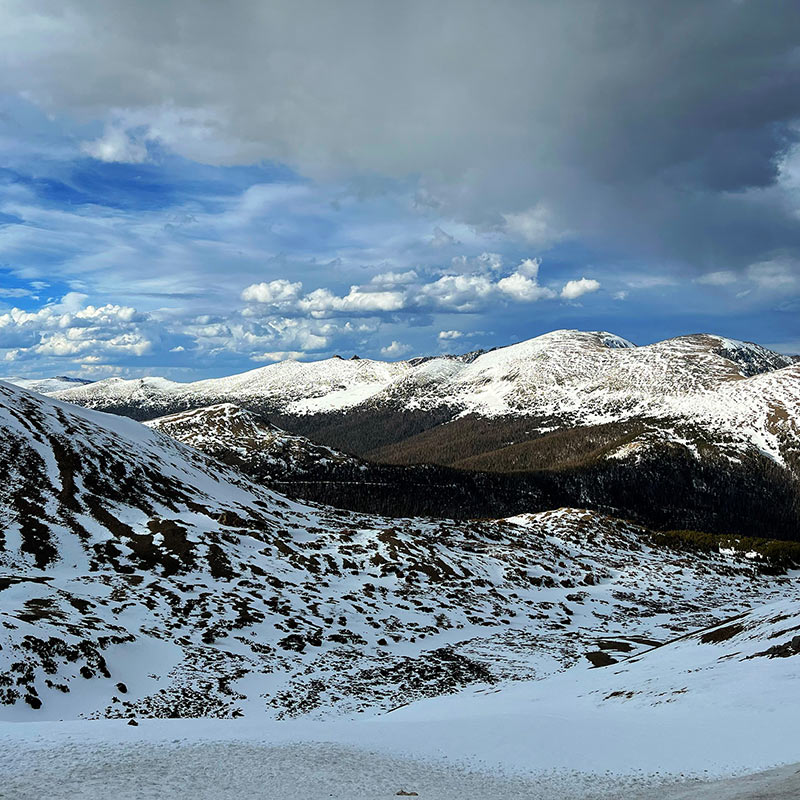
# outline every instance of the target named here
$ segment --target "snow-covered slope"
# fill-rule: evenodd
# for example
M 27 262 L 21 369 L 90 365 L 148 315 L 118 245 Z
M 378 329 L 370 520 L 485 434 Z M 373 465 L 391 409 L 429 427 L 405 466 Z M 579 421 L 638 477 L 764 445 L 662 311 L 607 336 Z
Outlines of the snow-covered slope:
M 581 424 L 590 424 L 626 416 L 663 412 L 672 398 L 702 395 L 732 381 L 788 366 L 791 359 L 756 345 L 709 335 L 684 336 L 639 348 L 610 334 L 573 331 L 556 331 L 527 341 L 492 351 L 457 369 L 442 367 L 435 381 L 429 381 L 428 390 L 416 392 L 409 400 L 413 407 L 423 408 L 446 403 L 464 414 L 475 413 L 487 416 L 518 414 L 541 417 L 555 417 Z M 385 390 L 386 400 L 405 394 L 392 384 Z M 430 361 L 426 366 L 431 373 L 439 365 Z M 380 395 L 372 400 L 379 403 L 384 397 Z
M 213 405 L 223 402 L 233 402 L 246 405 L 250 404 L 302 413 L 308 413 L 320 410 L 341 410 L 360 404 L 386 387 L 392 380 L 410 369 L 407 362 L 382 362 L 365 359 L 347 359 L 335 358 L 314 362 L 284 361 L 237 375 L 185 384 L 173 382 L 162 378 L 145 378 L 130 380 L 110 378 L 88 386 L 57 393 L 61 399 L 98 409 L 129 405 L 141 410 L 144 416 L 156 416 L 165 410 Z
M 4 381 L 41 394 L 54 394 L 58 392 L 73 389 L 93 383 L 90 380 L 65 376 L 57 376 L 52 378 L 33 379 L 29 379 L 18 377 L 0 377 L 0 381 Z
M 227 378 L 180 384 L 153 377 L 136 380 L 111 379 L 57 393 L 59 398 L 85 406 L 150 418 L 172 411 L 229 402 L 266 413 L 296 416 L 344 412 L 390 412 L 437 413 L 437 420 L 476 415 L 492 418 L 518 416 L 538 419 L 538 430 L 593 425 L 643 418 L 709 427 L 762 448 L 778 461 L 783 457 L 769 433 L 769 405 L 796 410 L 798 366 L 792 359 L 753 344 L 707 334 L 685 336 L 641 347 L 606 332 L 557 331 L 511 346 L 490 351 L 468 361 L 443 358 L 385 363 L 373 361 L 332 359 L 311 363 L 288 361 Z M 762 377 L 780 373 L 773 381 Z
M 307 438 L 289 433 L 261 419 L 251 412 L 231 403 L 225 403 L 178 413 L 147 421 L 146 425 L 228 464 L 241 469 L 247 474 L 266 482 L 285 481 L 291 477 L 336 466 L 359 470 L 362 465 L 357 459 L 311 441 Z
M 412 409 L 446 406 L 460 413 L 583 416 L 589 420 L 613 413 L 637 413 L 660 408 L 665 398 L 693 395 L 715 389 L 727 382 L 788 366 L 793 360 L 759 346 L 707 334 L 681 337 L 641 347 L 606 332 L 557 331 L 514 345 L 493 350 L 466 361 L 449 358 L 420 359 L 404 362 L 330 359 L 318 362 L 285 361 L 232 377 L 180 384 L 153 377 L 136 380 L 109 379 L 59 393 L 59 398 L 98 409 L 129 405 L 151 416 L 175 406 L 198 407 L 224 402 L 263 407 L 291 415 L 338 411 L 362 405 L 400 407 Z
M 665 549 L 640 527 L 584 511 L 560 510 L 504 522 L 460 523 L 418 519 L 388 520 L 298 504 L 248 482 L 241 474 L 135 421 L 83 410 L 0 383 L 0 462 L 5 476 L 0 491 L 0 717 L 7 719 L 57 719 L 88 715 L 191 716 L 284 715 L 387 708 L 473 684 L 545 676 L 598 652 L 635 650 L 744 611 L 752 604 L 797 596 L 796 580 L 761 575 L 750 558 L 734 554 L 690 555 Z

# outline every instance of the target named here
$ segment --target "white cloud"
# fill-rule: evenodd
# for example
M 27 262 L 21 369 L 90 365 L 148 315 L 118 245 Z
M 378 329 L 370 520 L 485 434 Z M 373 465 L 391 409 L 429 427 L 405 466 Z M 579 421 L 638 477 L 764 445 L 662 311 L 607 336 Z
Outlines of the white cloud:
M 243 313 L 252 317 L 264 316 L 258 306 L 279 307 L 282 312 L 309 316 L 319 319 L 340 315 L 376 315 L 385 313 L 445 310 L 466 313 L 478 311 L 494 301 L 533 302 L 557 296 L 553 290 L 538 283 L 540 259 L 528 258 L 521 261 L 515 271 L 503 277 L 497 275 L 502 268 L 502 258 L 495 253 L 483 253 L 475 259 L 455 259 L 454 263 L 461 268 L 471 267 L 474 271 L 461 274 L 443 274 L 424 282 L 416 270 L 379 273 L 366 286 L 352 285 L 346 295 L 337 295 L 328 288 L 320 287 L 306 294 L 301 294 L 302 284 L 282 279 L 248 286 L 241 294 L 242 299 L 251 304 Z
M 142 163 L 148 160 L 148 153 L 146 145 L 142 142 L 135 139 L 126 131 L 120 127 L 112 124 L 107 126 L 102 136 L 95 140 L 83 142 L 81 146 L 82 151 L 93 158 L 107 163 Z
M 497 284 L 498 289 L 512 299 L 519 302 L 530 302 L 545 298 L 552 297 L 554 293 L 551 289 L 541 286 L 534 280 L 518 272 L 516 272 L 511 275 L 500 280 Z
M 736 282 L 738 279 L 737 275 L 733 271 L 723 270 L 703 274 L 696 279 L 697 283 L 714 286 L 725 286 Z
M 439 332 L 438 339 L 444 341 L 460 339 L 464 336 L 463 332 L 456 330 L 444 330 Z
M 749 266 L 746 272 L 748 278 L 757 285 L 760 289 L 768 291 L 794 291 L 800 289 L 800 277 L 795 263 L 781 260 L 774 260 L 756 263 Z
M 563 299 L 572 300 L 587 294 L 599 290 L 601 284 L 596 280 L 583 277 L 581 279 L 568 281 L 563 287 L 561 291 L 561 296 Z
M 395 340 L 394 340 L 387 346 L 381 348 L 381 354 L 388 357 L 396 357 L 406 353 L 412 349 L 407 345 Z
M 479 274 L 467 275 L 446 275 L 430 283 L 420 286 L 413 298 L 414 304 L 423 307 L 430 306 L 450 309 L 463 312 L 476 310 L 484 305 L 495 293 L 495 285 L 489 277 Z
M 394 287 L 408 284 L 418 280 L 418 274 L 414 269 L 403 272 L 394 272 L 392 271 L 378 274 L 372 277 L 370 281 L 371 284 Z
M 77 292 L 69 292 L 57 303 L 48 304 L 34 311 L 26 311 L 16 308 L 0 315 L 0 349 L 13 353 L 14 359 L 23 359 L 33 355 L 45 357 L 67 357 L 90 356 L 99 353 L 113 354 L 117 357 L 128 356 L 141 356 L 151 351 L 153 344 L 151 330 L 156 327 L 148 318 L 131 307 L 109 304 L 100 306 L 84 305 L 87 295 Z
M 278 279 L 268 282 L 262 282 L 250 285 L 242 291 L 241 296 L 244 301 L 275 305 L 290 303 L 298 299 L 302 291 L 302 282 L 291 282 L 285 279 Z
M 360 286 L 351 286 L 349 293 L 341 297 L 335 295 L 327 289 L 321 288 L 313 291 L 298 301 L 299 309 L 309 313 L 313 316 L 323 316 L 329 312 L 348 313 L 354 313 L 387 312 L 401 310 L 405 305 L 405 297 L 403 292 L 397 291 L 366 291 Z

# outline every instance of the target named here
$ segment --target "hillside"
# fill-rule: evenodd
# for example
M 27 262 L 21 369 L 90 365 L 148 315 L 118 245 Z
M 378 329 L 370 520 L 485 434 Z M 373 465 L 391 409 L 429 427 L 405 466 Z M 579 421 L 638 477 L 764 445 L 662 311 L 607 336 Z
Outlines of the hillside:
M 677 549 L 642 527 L 585 511 L 564 509 L 507 521 L 460 523 L 420 519 L 390 520 L 295 503 L 254 484 L 230 468 L 133 421 L 83 410 L 0 384 L 0 460 L 7 478 L 1 490 L 0 593 L 0 715 L 5 719 L 55 719 L 85 716 L 209 716 L 326 714 L 363 709 L 387 709 L 418 698 L 452 692 L 468 684 L 541 677 L 609 651 L 632 652 L 743 612 L 754 604 L 795 596 L 796 581 L 771 574 L 745 553 Z
M 427 513 L 459 518 L 505 515 L 570 505 L 588 507 L 660 528 L 690 528 L 745 535 L 755 530 L 766 536 L 796 539 L 800 524 L 798 409 L 800 405 L 800 366 L 792 359 L 753 344 L 705 334 L 686 336 L 640 347 L 609 333 L 556 331 L 525 342 L 460 359 L 436 358 L 387 363 L 336 359 L 310 363 L 284 362 L 228 378 L 182 385 L 158 379 L 102 381 L 57 394 L 63 399 L 140 418 L 231 402 L 308 441 L 299 472 L 281 455 L 278 460 L 288 472 L 281 491 L 361 511 L 400 515 Z M 208 451 L 208 440 L 201 449 L 246 469 L 257 481 L 278 479 L 254 464 L 244 465 L 236 446 Z M 339 460 L 307 457 L 318 446 L 342 453 Z

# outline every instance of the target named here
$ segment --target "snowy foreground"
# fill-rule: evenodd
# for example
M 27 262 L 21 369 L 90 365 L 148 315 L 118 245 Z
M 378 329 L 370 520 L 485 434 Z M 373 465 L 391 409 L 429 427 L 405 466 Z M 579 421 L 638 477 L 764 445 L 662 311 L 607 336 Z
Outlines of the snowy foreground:
M 800 763 L 742 776 L 742 770 L 769 763 L 775 758 L 757 745 L 755 755 L 742 754 L 748 736 L 739 719 L 713 718 L 698 725 L 690 718 L 675 718 L 666 729 L 651 723 L 631 725 L 623 718 L 590 724 L 566 714 L 539 718 L 522 739 L 513 719 L 473 720 L 462 728 L 463 721 L 375 720 L 349 723 L 268 723 L 266 727 L 252 721 L 186 720 L 145 720 L 135 729 L 118 721 L 4 724 L 0 729 L 0 797 L 5 799 L 62 798 L 180 798 L 237 800 L 241 798 L 375 800 L 415 792 L 422 798 L 542 799 L 647 798 L 710 800 L 736 798 L 795 798 L 800 796 Z M 700 769 L 718 732 L 717 724 L 731 722 L 741 735 L 727 735 L 712 745 L 714 762 L 709 772 Z M 653 767 L 668 765 L 674 769 L 682 762 L 695 768 L 678 774 Z M 735 768 L 738 778 L 720 779 L 718 773 L 727 774 Z M 743 757 L 737 766 L 730 762 L 736 753 Z M 645 753 L 642 736 L 651 742 Z M 698 748 L 697 737 L 709 738 Z M 653 752 L 664 746 L 663 758 Z
M 770 605 L 602 669 L 575 667 L 540 681 L 468 688 L 456 694 L 419 701 L 387 713 L 327 719 L 142 720 L 134 727 L 121 720 L 22 723 L 0 725 L 0 794 L 3 798 L 245 798 L 390 798 L 407 791 L 429 798 L 796 798 L 800 793 L 800 678 L 794 644 L 799 625 L 793 602 Z M 763 776 L 750 774 L 782 766 Z

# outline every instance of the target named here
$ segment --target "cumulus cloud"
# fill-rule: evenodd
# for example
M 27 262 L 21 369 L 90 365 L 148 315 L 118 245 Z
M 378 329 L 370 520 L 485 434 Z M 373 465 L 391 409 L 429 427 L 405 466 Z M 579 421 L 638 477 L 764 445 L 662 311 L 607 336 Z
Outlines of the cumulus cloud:
M 307 312 L 313 316 L 323 316 L 332 312 L 350 314 L 359 314 L 397 311 L 403 309 L 406 301 L 404 293 L 400 291 L 370 291 L 358 286 L 351 286 L 350 290 L 347 295 L 338 296 L 325 288 L 316 289 L 298 301 L 298 308 L 302 311 Z
M 17 308 L 0 315 L 0 349 L 12 354 L 14 361 L 35 355 L 45 357 L 95 357 L 101 353 L 123 356 L 141 356 L 151 351 L 154 342 L 148 330 L 148 318 L 131 307 L 109 304 L 100 306 L 84 305 L 86 295 L 72 291 L 65 295 L 60 302 L 46 305 L 35 311 L 27 311 Z
M 319 288 L 302 295 L 302 284 L 279 280 L 251 285 L 242 290 L 242 299 L 251 304 L 245 314 L 258 316 L 263 313 L 258 306 L 279 306 L 283 312 L 291 311 L 320 319 L 337 315 L 352 316 L 440 310 L 469 313 L 484 309 L 492 302 L 509 302 L 526 303 L 556 297 L 556 291 L 538 283 L 540 259 L 524 258 L 515 270 L 501 277 L 496 274 L 503 266 L 501 258 L 495 254 L 485 253 L 475 259 L 455 259 L 458 269 L 473 268 L 481 271 L 462 274 L 443 274 L 424 281 L 414 269 L 403 273 L 389 272 L 376 275 L 366 286 L 352 285 L 347 295 L 338 295 L 327 288 Z M 579 295 L 593 290 L 594 280 L 578 286 Z
M 262 282 L 248 286 L 242 291 L 241 296 L 244 301 L 275 305 L 290 303 L 297 300 L 302 291 L 302 282 L 291 282 L 285 279 L 278 279 L 268 282 Z
M 438 339 L 443 341 L 456 340 L 462 338 L 464 335 L 464 333 L 458 330 L 444 330 L 439 332 Z
M 524 302 L 529 302 L 554 296 L 553 290 L 539 285 L 536 280 L 529 277 L 520 272 L 516 272 L 511 275 L 498 281 L 497 288 L 503 293 L 507 295 L 514 300 Z
M 423 307 L 439 307 L 461 312 L 474 311 L 484 306 L 496 293 L 496 284 L 492 282 L 491 278 L 481 274 L 470 274 L 466 275 L 445 275 L 434 281 L 418 287 L 412 301 L 415 305 Z
M 398 341 L 394 340 L 387 346 L 381 348 L 381 354 L 387 357 L 398 357 L 410 351 L 411 347 Z
M 595 292 L 600 289 L 600 284 L 597 280 L 584 278 L 568 281 L 563 287 L 560 294 L 563 299 L 573 300 L 586 294 Z

